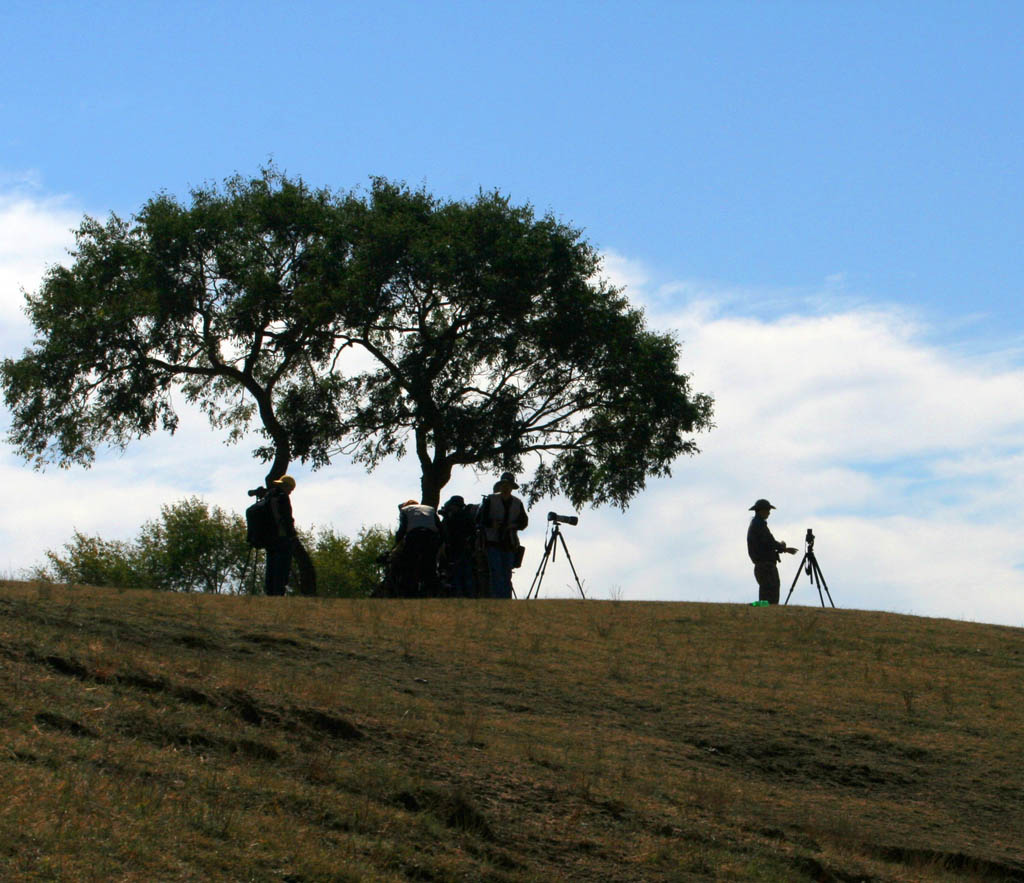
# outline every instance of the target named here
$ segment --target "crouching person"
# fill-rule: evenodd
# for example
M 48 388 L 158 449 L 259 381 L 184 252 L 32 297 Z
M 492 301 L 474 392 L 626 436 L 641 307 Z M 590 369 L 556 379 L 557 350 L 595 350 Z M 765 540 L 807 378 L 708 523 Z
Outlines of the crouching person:
M 475 514 L 476 507 L 470 507 L 466 505 L 462 496 L 457 495 L 450 498 L 439 511 L 442 518 L 443 558 L 447 567 L 452 595 L 456 597 L 476 597 L 474 576 L 474 560 L 476 531 Z
M 519 547 L 518 531 L 525 529 L 529 521 L 525 507 L 521 500 L 513 495 L 512 491 L 518 487 L 512 474 L 506 471 L 494 487 L 494 493 L 483 498 L 478 514 L 478 525 L 484 529 L 490 578 L 490 593 L 493 598 L 511 599 L 513 592 L 511 578 L 513 568 L 518 565 L 517 558 Z
M 435 597 L 441 595 L 437 567 L 437 559 L 441 541 L 440 522 L 436 511 L 433 507 L 421 504 L 414 500 L 410 500 L 399 507 L 400 515 L 399 528 L 396 534 L 396 540 L 399 545 L 399 594 L 403 597 Z

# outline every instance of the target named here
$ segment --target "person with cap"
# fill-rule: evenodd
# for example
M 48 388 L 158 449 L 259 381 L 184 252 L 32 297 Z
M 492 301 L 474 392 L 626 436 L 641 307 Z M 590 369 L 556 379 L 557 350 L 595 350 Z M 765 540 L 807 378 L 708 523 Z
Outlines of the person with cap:
M 477 523 L 484 530 L 490 581 L 490 593 L 493 598 L 512 599 L 512 586 L 511 577 L 513 568 L 518 565 L 517 557 L 519 548 L 518 531 L 525 529 L 528 524 L 528 518 L 525 507 L 521 500 L 513 495 L 512 491 L 519 488 L 511 472 L 505 472 L 494 486 L 494 493 L 484 497 L 478 512 Z
M 780 580 L 778 571 L 779 553 L 784 552 L 793 554 L 798 550 L 787 546 L 785 541 L 776 541 L 768 527 L 767 521 L 774 506 L 767 499 L 760 499 L 749 509 L 755 513 L 748 528 L 747 537 L 748 554 L 754 565 L 754 574 L 758 585 L 760 601 L 766 601 L 770 604 L 779 604 Z
M 436 597 L 441 594 L 437 570 L 437 561 L 441 540 L 441 525 L 435 507 L 422 504 L 415 500 L 409 500 L 399 506 L 400 520 L 395 542 L 399 550 L 399 594 L 404 597 Z
M 290 495 L 297 485 L 294 478 L 289 475 L 285 475 L 268 484 L 268 506 L 277 532 L 267 549 L 265 576 L 265 594 L 269 596 L 283 596 L 289 578 L 296 535 L 296 531 L 290 499 Z

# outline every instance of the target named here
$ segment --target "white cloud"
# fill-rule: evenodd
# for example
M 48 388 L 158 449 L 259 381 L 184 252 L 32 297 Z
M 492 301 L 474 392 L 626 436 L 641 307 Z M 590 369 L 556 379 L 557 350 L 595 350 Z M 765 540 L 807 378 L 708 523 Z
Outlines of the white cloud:
M 602 255 L 601 276 L 605 277 L 617 287 L 625 287 L 630 289 L 641 288 L 650 282 L 650 273 L 646 266 L 640 261 L 626 257 L 612 250 L 606 250 Z
M 756 591 L 744 544 L 749 504 L 765 495 L 779 507 L 771 523 L 776 536 L 799 546 L 808 527 L 815 528 L 819 561 L 837 605 L 1024 625 L 1024 560 L 1016 514 L 1024 489 L 1024 370 L 1008 361 L 964 356 L 979 347 L 932 342 L 927 324 L 900 309 L 796 304 L 791 298 L 772 296 L 769 310 L 750 293 L 707 292 L 699 283 L 652 283 L 655 274 L 636 261 L 609 255 L 604 271 L 647 308 L 650 325 L 676 331 L 683 343 L 682 369 L 692 374 L 694 388 L 715 395 L 717 429 L 699 438 L 703 453 L 677 462 L 673 478 L 654 480 L 627 512 L 589 510 L 563 532 L 588 594 L 602 599 L 620 591 L 623 598 L 747 602 Z M 75 528 L 110 538 L 128 538 L 163 505 L 193 494 L 237 512 L 246 506 L 245 490 L 261 482 L 264 468 L 250 457 L 255 441 L 227 448 L 199 414 L 184 412 L 180 432 L 137 441 L 123 455 L 104 454 L 91 470 L 32 472 L 8 450 L 0 457 L 0 479 L 14 505 L 0 508 L 0 569 L 10 572 L 40 561 L 44 550 L 61 546 Z M 418 495 L 418 470 L 413 457 L 371 473 L 344 461 L 316 474 L 296 465 L 296 514 L 302 524 L 330 524 L 347 535 L 370 523 L 394 524 L 398 502 Z M 22 237 L 0 253 L 0 278 L 32 288 L 46 263 L 60 259 L 78 217 L 63 201 L 32 201 L 0 198 L 0 227 Z M 524 540 L 529 550 L 516 586 L 524 595 L 542 556 L 546 512 L 569 510 L 565 500 L 536 505 Z M 542 596 L 571 596 L 577 591 L 561 551 L 544 578 Z M 466 470 L 454 476 L 444 495 L 460 493 L 470 500 L 489 490 L 493 478 Z M 818 605 L 817 594 L 801 575 L 792 602 Z M 781 568 L 785 595 L 799 559 L 786 557 Z M 11 292 L 4 281 L 2 322 L 8 321 Z M 18 348 L 29 342 L 25 327 L 18 327 Z
M 1022 487 L 1024 401 L 1016 393 L 1024 384 L 1024 370 L 956 356 L 925 339 L 927 330 L 895 308 L 808 315 L 799 310 L 770 320 L 719 312 L 709 300 L 697 300 L 672 312 L 651 310 L 651 323 L 676 330 L 685 342 L 681 367 L 692 374 L 695 388 L 716 395 L 716 429 L 701 439 L 703 454 L 678 463 L 673 480 L 654 482 L 625 516 L 597 513 L 589 528 L 607 539 L 622 533 L 643 544 L 648 554 L 620 565 L 617 555 L 595 556 L 602 578 L 626 587 L 625 597 L 738 601 L 752 596 L 753 580 L 743 547 L 748 505 L 765 495 L 779 506 L 772 523 L 776 536 L 797 545 L 808 527 L 816 529 L 818 557 L 837 604 L 1024 625 L 1024 575 L 1015 514 Z M 819 603 L 805 576 L 794 590 L 794 602 Z M 783 559 L 784 594 L 796 570 L 797 559 Z
M 65 197 L 36 197 L 31 189 L 15 189 L 0 193 L 0 344 L 6 350 L 16 342 L 25 345 L 30 327 L 22 311 L 24 304 L 23 291 L 31 291 L 37 288 L 47 267 L 67 259 L 67 249 L 75 243 L 72 231 L 81 221 L 81 212 Z

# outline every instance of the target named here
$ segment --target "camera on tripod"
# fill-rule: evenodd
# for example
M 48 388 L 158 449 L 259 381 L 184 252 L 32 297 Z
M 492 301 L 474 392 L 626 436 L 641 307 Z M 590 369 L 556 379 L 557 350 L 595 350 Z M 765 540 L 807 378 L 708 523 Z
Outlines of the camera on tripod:
M 261 486 L 254 489 L 247 490 L 247 496 L 254 497 L 260 499 L 267 494 L 267 489 Z
M 555 512 L 548 512 L 547 519 L 550 527 L 546 532 L 544 552 L 533 581 L 526 595 L 526 599 L 539 597 L 539 592 L 549 561 L 553 561 L 556 555 L 557 545 L 560 542 L 571 569 L 581 598 L 586 598 L 582 584 L 577 573 L 560 527 L 563 524 L 574 526 L 578 524 L 579 518 L 575 515 L 560 515 Z
M 795 575 L 788 594 L 784 603 L 788 604 L 801 573 L 806 573 L 810 580 L 812 587 L 817 589 L 822 607 L 824 607 L 824 597 L 827 596 L 832 607 L 835 607 L 830 591 L 818 564 L 814 549 L 815 537 L 812 529 L 808 528 L 805 537 L 805 552 Z

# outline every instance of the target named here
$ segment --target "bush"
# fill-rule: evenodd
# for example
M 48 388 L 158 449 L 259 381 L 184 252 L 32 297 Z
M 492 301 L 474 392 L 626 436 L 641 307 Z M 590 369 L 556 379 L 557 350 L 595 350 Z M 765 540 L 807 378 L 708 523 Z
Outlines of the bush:
M 45 553 L 48 564 L 33 569 L 33 576 L 62 583 L 131 588 L 156 588 L 152 576 L 145 571 L 135 545 L 121 541 L 106 541 L 97 536 L 90 536 L 75 530 L 71 541 L 64 545 L 64 556 L 51 550 Z
M 153 578 L 157 588 L 188 592 L 201 591 L 209 593 L 240 592 L 244 587 L 249 552 L 244 517 L 228 513 L 216 506 L 211 509 L 196 496 L 161 508 L 161 519 L 144 523 L 136 544 L 144 568 Z
M 32 569 L 31 576 L 62 583 L 154 589 L 184 592 L 239 593 L 262 591 L 265 555 L 253 555 L 247 542 L 245 520 L 241 515 L 229 513 L 194 496 L 162 507 L 160 517 L 143 524 L 135 541 L 109 541 L 75 531 L 71 541 L 63 546 L 63 552 L 46 551 L 46 565 Z M 368 597 L 383 577 L 377 559 L 393 546 L 393 533 L 381 526 L 360 529 L 355 541 L 335 533 L 331 527 L 302 533 L 302 539 L 316 567 L 321 595 L 336 597 Z
M 392 531 L 379 526 L 360 529 L 355 541 L 337 534 L 330 528 L 322 528 L 306 542 L 318 574 L 319 595 L 333 597 L 369 597 L 382 578 L 382 570 L 376 559 L 392 548 L 394 543 Z

